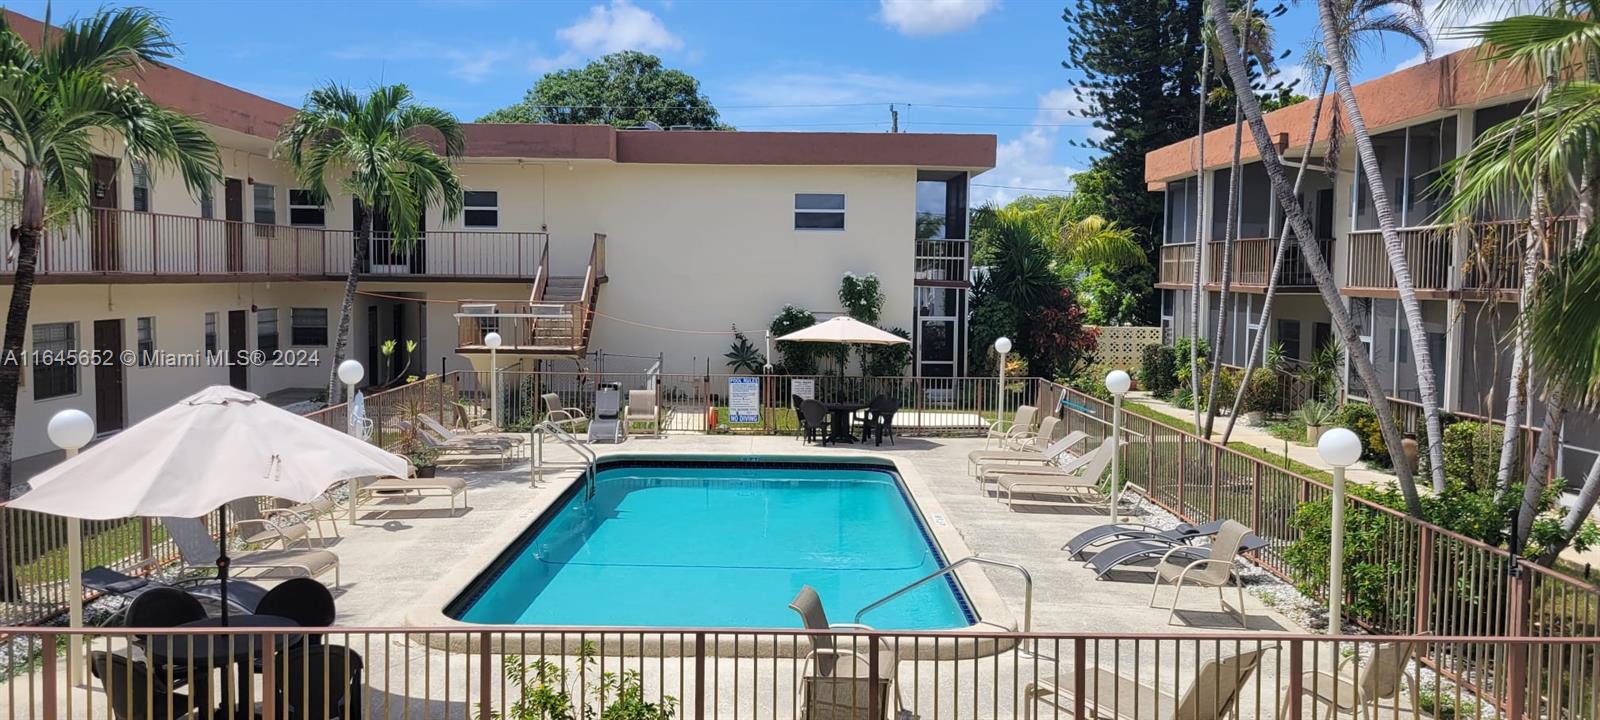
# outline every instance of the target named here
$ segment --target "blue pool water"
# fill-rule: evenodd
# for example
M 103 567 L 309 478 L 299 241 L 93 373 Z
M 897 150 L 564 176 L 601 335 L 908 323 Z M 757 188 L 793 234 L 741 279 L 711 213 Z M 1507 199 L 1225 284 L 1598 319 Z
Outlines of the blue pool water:
M 480 580 L 446 610 L 460 621 L 492 624 L 676 627 L 798 627 L 800 619 L 786 605 L 804 584 L 817 588 L 832 622 L 850 622 L 861 607 L 944 565 L 893 473 L 870 466 L 804 466 L 717 464 L 636 466 L 629 464 L 599 471 L 592 500 L 578 487 L 529 529 Z M 963 627 L 974 622 L 956 583 L 939 579 L 864 616 L 863 623 L 886 629 L 935 629 Z

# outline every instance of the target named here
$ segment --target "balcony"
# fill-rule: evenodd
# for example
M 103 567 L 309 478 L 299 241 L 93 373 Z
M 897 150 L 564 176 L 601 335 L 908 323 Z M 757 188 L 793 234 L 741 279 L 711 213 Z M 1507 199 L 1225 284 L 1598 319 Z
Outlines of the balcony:
M 1192 243 L 1164 245 L 1161 249 L 1159 273 L 1157 287 L 1172 289 L 1192 288 L 1196 245 Z
M 1232 264 L 1232 287 L 1245 291 L 1256 289 L 1264 291 L 1269 282 L 1278 247 L 1276 238 L 1245 238 L 1234 241 Z M 1315 290 L 1315 282 L 1297 242 L 1290 241 L 1278 281 L 1279 289 L 1289 292 Z M 1209 274 L 1208 283 L 1215 285 L 1220 283 L 1222 277 L 1223 243 L 1213 242 L 1208 254 Z M 1332 240 L 1319 240 L 1322 255 L 1327 259 L 1332 251 Z
M 1423 297 L 1477 296 L 1508 292 L 1515 293 L 1521 290 L 1521 264 L 1528 231 L 1528 220 L 1474 222 L 1463 226 L 1439 225 L 1405 228 L 1398 231 L 1415 288 Z M 1377 229 L 1350 233 L 1347 288 L 1359 294 L 1392 294 L 1396 287 L 1381 234 Z M 1577 231 L 1576 218 L 1560 217 L 1548 221 L 1545 255 L 1553 258 L 1574 245 Z M 1462 257 L 1457 262 L 1453 246 L 1457 231 L 1464 239 Z
M 1467 257 L 1463 265 L 1462 289 L 1470 294 L 1510 291 L 1519 293 L 1522 288 L 1522 263 L 1530 226 L 1527 220 L 1479 222 L 1471 225 L 1466 248 Z M 1577 218 L 1570 216 L 1550 219 L 1546 225 L 1544 255 L 1548 258 L 1555 258 L 1574 247 L 1578 239 Z
M 41 246 L 37 271 L 42 280 L 62 282 L 112 282 L 152 277 L 171 282 L 227 281 L 244 278 L 296 277 L 321 279 L 343 277 L 349 270 L 355 239 L 354 231 L 251 223 L 111 209 L 91 209 L 77 220 L 62 227 L 48 228 Z M 411 242 L 399 242 L 387 234 L 376 234 L 369 242 L 369 261 L 362 271 L 365 276 L 447 280 L 526 280 L 533 276 L 547 237 L 544 233 L 451 231 L 429 231 Z M 0 271 L 8 275 L 16 269 L 14 257 L 0 258 Z
M 914 284 L 924 286 L 957 287 L 964 288 L 970 286 L 968 267 L 969 241 L 962 239 L 917 239 L 916 245 Z

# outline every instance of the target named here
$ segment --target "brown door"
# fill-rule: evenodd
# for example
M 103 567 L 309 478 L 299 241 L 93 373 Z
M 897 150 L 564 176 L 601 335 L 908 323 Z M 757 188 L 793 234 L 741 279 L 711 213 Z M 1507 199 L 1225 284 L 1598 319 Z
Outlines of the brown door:
M 120 257 L 118 221 L 119 193 L 117 178 L 117 163 L 113 158 L 96 155 L 92 159 L 91 220 L 91 269 L 98 272 L 113 272 L 120 269 Z
M 125 369 L 120 360 L 124 346 L 123 319 L 95 320 L 93 328 L 93 340 L 97 358 L 102 359 L 94 368 L 95 382 L 96 427 L 99 432 L 111 432 L 125 428 Z
M 227 231 L 227 271 L 231 273 L 242 272 L 244 268 L 243 187 L 242 180 L 235 178 L 225 178 L 225 216 Z
M 248 313 L 243 310 L 231 310 L 228 314 L 228 341 L 227 345 L 229 373 L 229 383 L 234 387 L 242 390 L 247 388 L 249 356 L 247 325 Z

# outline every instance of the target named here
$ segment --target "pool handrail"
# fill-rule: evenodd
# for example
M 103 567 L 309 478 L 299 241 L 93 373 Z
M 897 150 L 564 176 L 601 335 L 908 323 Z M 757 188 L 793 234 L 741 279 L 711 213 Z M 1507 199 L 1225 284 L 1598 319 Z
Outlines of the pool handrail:
M 594 485 L 598 459 L 597 455 L 580 440 L 553 421 L 546 420 L 536 424 L 530 431 L 535 437 L 536 449 L 542 448 L 537 443 L 537 437 L 542 432 L 550 435 L 563 444 L 571 448 L 585 459 L 585 471 L 586 477 L 585 500 L 592 499 L 595 491 Z M 536 478 L 541 474 L 542 452 L 532 462 L 532 473 Z
M 950 573 L 969 563 L 973 563 L 1014 570 L 1020 574 L 1024 583 L 1024 612 L 1022 632 L 1031 632 L 1031 616 L 1033 600 L 1033 583 L 1030 572 L 1022 565 L 1008 562 L 989 559 L 974 555 L 962 558 L 916 580 L 858 610 L 854 617 L 854 622 L 859 624 L 865 614 L 893 600 L 930 581 Z

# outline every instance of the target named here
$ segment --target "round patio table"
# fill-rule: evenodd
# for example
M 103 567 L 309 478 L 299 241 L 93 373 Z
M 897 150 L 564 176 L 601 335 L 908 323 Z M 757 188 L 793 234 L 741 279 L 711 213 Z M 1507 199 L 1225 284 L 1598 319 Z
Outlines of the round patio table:
M 869 403 L 863 402 L 848 401 L 823 403 L 831 414 L 830 428 L 827 440 L 837 443 L 855 443 L 856 441 L 852 433 L 852 422 L 851 417 L 853 413 L 868 407 Z
M 207 668 L 227 663 L 235 664 L 236 689 L 224 698 L 220 712 L 227 713 L 232 710 L 234 717 L 253 718 L 251 703 L 252 663 L 264 650 L 267 635 L 259 630 L 302 627 L 291 619 L 274 615 L 238 614 L 228 616 L 229 631 L 209 634 L 194 634 L 162 635 L 153 631 L 145 645 L 145 652 L 160 663 L 194 668 Z M 304 634 L 279 632 L 272 635 L 274 650 L 279 653 L 302 642 Z M 209 617 L 204 619 L 181 624 L 178 628 L 221 628 L 221 617 Z

